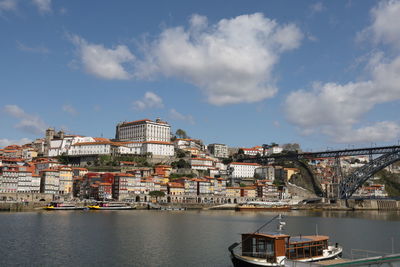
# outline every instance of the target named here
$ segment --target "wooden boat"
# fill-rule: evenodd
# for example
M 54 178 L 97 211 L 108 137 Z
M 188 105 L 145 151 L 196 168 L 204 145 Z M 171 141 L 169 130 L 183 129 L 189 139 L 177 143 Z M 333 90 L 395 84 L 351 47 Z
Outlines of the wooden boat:
M 329 237 L 320 235 L 308 236 L 296 236 L 292 237 L 289 235 L 281 233 L 283 222 L 279 221 L 279 231 L 274 233 L 260 233 L 259 231 L 272 221 L 282 217 L 276 216 L 271 220 L 256 231 L 257 232 L 241 234 L 242 238 L 241 242 L 232 244 L 228 249 L 230 252 L 232 262 L 235 267 L 248 266 L 284 266 L 286 258 L 292 261 L 307 262 L 313 262 L 334 259 L 340 257 L 343 249 L 339 245 L 332 246 L 328 245 Z
M 125 203 L 113 202 L 103 202 L 101 203 L 96 204 L 98 205 L 94 205 L 88 206 L 89 209 L 94 210 L 131 210 L 136 208 Z
M 52 202 L 45 207 L 43 208 L 46 210 L 82 210 L 86 208 L 84 207 L 79 207 L 75 205 L 77 204 L 71 203 L 56 202 Z

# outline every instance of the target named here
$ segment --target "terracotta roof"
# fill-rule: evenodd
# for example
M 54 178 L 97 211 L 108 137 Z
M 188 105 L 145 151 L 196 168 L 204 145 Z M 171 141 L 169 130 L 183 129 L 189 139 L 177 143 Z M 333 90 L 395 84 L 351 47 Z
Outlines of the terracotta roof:
M 102 142 L 98 141 L 100 142 L 82 142 L 73 144 L 72 146 L 76 146 L 89 145 L 96 145 L 107 144 L 111 145 L 114 143 L 110 141 L 100 141 Z
M 174 182 L 169 182 L 168 185 L 170 187 L 180 188 L 184 188 L 184 185 L 180 183 Z
M 138 124 L 146 122 L 151 122 L 151 120 L 149 119 L 141 119 L 143 120 L 139 120 L 128 122 L 123 122 L 122 125 L 125 125 Z
M 232 162 L 228 165 L 242 165 L 257 166 L 261 166 L 260 164 L 254 163 L 248 163 L 236 162 Z
M 111 141 L 107 138 L 99 137 L 94 137 L 96 138 L 92 138 L 97 142 L 106 142 L 104 141 L 108 142 Z

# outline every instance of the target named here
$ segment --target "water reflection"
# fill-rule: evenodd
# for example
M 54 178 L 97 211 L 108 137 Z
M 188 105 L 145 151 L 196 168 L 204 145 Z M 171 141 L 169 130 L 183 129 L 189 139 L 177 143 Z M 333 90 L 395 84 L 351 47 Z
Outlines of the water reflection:
M 175 212 L 145 211 L 123 211 L 89 212 L 81 211 L 13 213 L 0 213 L 0 254 L 0 266 L 78 266 L 84 265 L 95 266 L 231 266 L 228 254 L 227 247 L 240 238 L 239 234 L 252 231 L 279 213 L 273 212 L 196 211 Z M 338 242 L 345 247 L 345 253 L 350 257 L 350 249 L 359 249 L 391 252 L 392 237 L 395 245 L 395 251 L 400 252 L 400 212 L 359 211 L 355 212 L 333 211 L 293 211 L 284 213 L 284 218 L 287 223 L 286 232 L 292 235 L 317 233 L 329 235 L 333 242 Z

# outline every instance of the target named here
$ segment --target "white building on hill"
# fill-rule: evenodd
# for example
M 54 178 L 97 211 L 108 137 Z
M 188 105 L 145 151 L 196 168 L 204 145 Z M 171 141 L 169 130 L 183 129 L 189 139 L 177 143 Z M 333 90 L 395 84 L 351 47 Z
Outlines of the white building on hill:
M 255 170 L 261 166 L 262 165 L 260 165 L 256 163 L 246 163 L 236 162 L 232 162 L 231 164 L 230 162 L 228 169 L 231 168 L 233 168 L 232 174 L 231 174 L 233 178 L 250 178 L 254 177 L 255 171 Z
M 170 142 L 171 136 L 171 126 L 166 122 L 157 119 L 154 121 L 148 119 L 139 120 L 130 122 L 124 122 L 117 124 L 116 129 L 116 139 L 120 141 L 133 141 L 140 142 L 151 141 L 155 141 Z

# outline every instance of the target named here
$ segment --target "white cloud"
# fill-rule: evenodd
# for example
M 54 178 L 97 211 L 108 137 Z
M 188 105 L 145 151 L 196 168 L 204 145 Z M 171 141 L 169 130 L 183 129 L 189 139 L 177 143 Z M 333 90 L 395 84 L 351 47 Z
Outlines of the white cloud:
M 377 7 L 373 8 L 371 12 L 373 21 L 372 25 L 367 29 L 373 36 L 375 42 L 379 42 L 392 44 L 396 45 L 400 44 L 400 36 L 399 32 L 400 26 L 400 1 L 396 0 L 388 0 L 386 1 L 381 1 Z
M 41 14 L 50 13 L 52 12 L 51 4 L 52 0 L 32 0 L 33 4 L 36 5 L 36 6 Z
M 314 13 L 319 13 L 325 10 L 326 9 L 322 2 L 317 2 L 313 4 L 310 7 L 311 12 Z
M 152 92 L 146 92 L 143 98 L 143 99 L 136 101 L 133 104 L 135 109 L 139 110 L 143 110 L 149 108 L 161 108 L 165 105 L 163 105 L 163 101 L 161 97 Z
M 398 123 L 389 121 L 381 122 L 355 129 L 355 127 L 367 112 L 371 111 L 376 105 L 393 101 L 400 100 L 400 55 L 389 58 L 382 52 L 370 53 L 365 69 L 370 78 L 364 81 L 350 82 L 345 84 L 331 83 L 321 84 L 317 82 L 312 90 L 301 90 L 293 92 L 287 97 L 285 104 L 287 117 L 291 122 L 299 127 L 304 134 L 309 134 L 314 132 L 326 134 L 334 141 L 342 143 L 354 142 L 387 141 L 398 138 L 400 134 L 400 127 Z M 373 37 L 376 42 L 391 40 L 390 43 L 395 44 L 394 38 L 390 39 L 391 33 L 384 27 L 375 27 L 385 16 L 392 17 L 393 10 L 397 11 L 399 1 L 385 1 L 373 9 L 373 26 L 368 27 L 368 32 L 372 27 L 375 31 Z M 400 24 L 393 23 L 397 26 L 397 32 L 400 32 Z
M 0 2 L 0 14 L 4 11 L 16 11 L 17 9 L 17 0 L 3 0 L 1 1 Z
M 27 113 L 17 105 L 7 105 L 4 107 L 4 111 L 11 116 L 15 118 L 19 119 L 19 121 L 14 127 L 21 130 L 22 131 L 33 134 L 43 134 L 47 126 L 40 117 L 36 115 L 32 115 Z
M 63 111 L 75 116 L 76 115 L 78 114 L 77 110 L 71 105 L 67 104 L 65 105 L 63 105 L 62 108 Z
M 91 44 L 82 38 L 76 35 L 71 35 L 73 36 L 69 36 L 71 41 L 74 43 L 78 50 L 78 55 L 82 64 L 87 72 L 101 78 L 106 79 L 128 79 L 132 77 L 125 69 L 123 63 L 132 63 L 135 58 L 134 56 L 125 45 L 119 45 L 114 48 L 110 49 L 105 48 L 103 45 Z
M 203 90 L 211 104 L 218 105 L 230 104 L 243 102 L 247 103 L 259 101 L 273 96 L 277 91 L 273 74 L 273 67 L 278 63 L 280 55 L 284 52 L 298 47 L 303 36 L 299 29 L 294 24 L 280 25 L 276 21 L 266 18 L 260 12 L 249 15 L 243 15 L 230 19 L 223 19 L 214 25 L 208 25 L 207 18 L 199 15 L 193 15 L 190 20 L 189 28 L 178 27 L 165 29 L 155 41 L 147 46 L 145 50 L 145 60 L 136 63 L 136 76 L 141 78 L 160 73 L 168 77 L 173 76 L 193 84 Z
M 33 46 L 31 47 L 24 44 L 19 41 L 17 41 L 17 48 L 22 51 L 36 53 L 43 54 L 47 54 L 50 52 L 46 47 L 39 45 L 41 46 Z
M 363 127 L 356 129 L 348 129 L 344 131 L 340 131 L 336 133 L 336 142 L 341 143 L 358 143 L 377 142 L 382 141 L 386 142 L 396 140 L 400 134 L 400 125 L 394 122 L 386 121 L 382 121 L 384 122 L 379 122 L 369 126 Z
M 181 113 L 180 113 L 174 109 L 170 109 L 170 110 L 169 114 L 172 119 L 176 120 L 180 120 L 185 121 L 191 124 L 195 124 L 195 121 L 192 115 L 185 115 Z
M 0 139 L 0 148 L 3 147 L 5 147 L 11 145 L 22 145 L 27 144 L 32 142 L 33 141 L 27 138 L 23 138 L 18 140 L 6 139 Z

